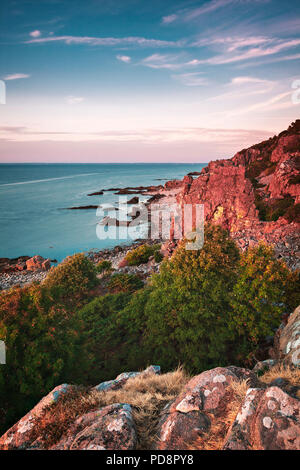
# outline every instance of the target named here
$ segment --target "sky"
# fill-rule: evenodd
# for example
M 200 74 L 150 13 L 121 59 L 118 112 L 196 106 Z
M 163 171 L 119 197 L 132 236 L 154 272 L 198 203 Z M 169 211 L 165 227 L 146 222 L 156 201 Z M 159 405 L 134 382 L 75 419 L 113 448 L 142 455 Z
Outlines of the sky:
M 6 101 L 0 105 L 0 162 L 207 162 L 214 159 L 232 157 L 235 152 L 266 139 L 287 128 L 300 115 L 300 0 L 180 0 L 5 0 L 0 5 L 0 102 Z

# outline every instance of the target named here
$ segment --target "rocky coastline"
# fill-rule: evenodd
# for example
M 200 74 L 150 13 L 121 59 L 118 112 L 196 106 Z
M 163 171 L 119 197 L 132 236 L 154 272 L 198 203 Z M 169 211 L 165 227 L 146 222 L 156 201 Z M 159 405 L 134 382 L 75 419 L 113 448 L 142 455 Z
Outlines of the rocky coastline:
M 171 180 L 162 185 L 102 189 L 87 196 L 101 195 L 108 191 L 118 195 L 135 195 L 129 202 L 137 211 L 141 200 L 137 195 L 149 198 L 143 203 L 149 208 L 163 198 L 164 204 L 178 204 L 182 207 L 186 204 L 204 204 L 204 213 L 205 221 L 219 224 L 226 228 L 242 250 L 257 244 L 262 241 L 273 246 L 277 257 L 283 259 L 292 270 L 300 269 L 300 120 L 296 120 L 288 129 L 266 141 L 239 152 L 231 159 L 212 161 L 200 172 L 189 173 L 181 180 Z M 33 281 L 41 281 L 46 275 L 46 271 L 50 268 L 51 260 L 40 259 L 37 264 L 28 269 L 27 264 L 30 259 L 38 258 L 25 256 L 14 260 L 0 259 L 0 289 L 6 289 L 16 284 L 24 285 Z M 116 270 L 130 248 L 138 243 L 158 243 L 152 240 L 142 240 L 129 245 L 117 246 L 112 249 L 100 251 L 91 255 L 96 260 L 109 259 Z M 163 255 L 171 255 L 176 245 L 176 240 L 164 243 Z M 74 210 L 86 210 L 100 207 L 95 205 L 67 208 Z M 123 225 L 116 219 L 104 217 L 103 223 L 115 221 L 117 226 Z M 136 218 L 136 212 L 132 211 L 131 220 Z M 131 221 L 122 223 L 128 226 Z M 150 269 L 142 268 L 146 273 Z M 112 206 L 113 211 L 119 209 Z M 46 267 L 41 264 L 46 262 Z

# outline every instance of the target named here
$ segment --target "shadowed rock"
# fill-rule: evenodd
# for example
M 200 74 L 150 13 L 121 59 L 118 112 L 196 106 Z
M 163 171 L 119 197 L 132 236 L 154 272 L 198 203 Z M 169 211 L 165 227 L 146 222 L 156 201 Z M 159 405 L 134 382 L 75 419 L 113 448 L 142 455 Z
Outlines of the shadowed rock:
M 136 431 L 132 416 L 131 406 L 127 404 L 111 404 L 99 410 L 90 412 L 77 419 L 63 438 L 56 445 L 52 447 L 52 450 L 131 450 L 135 448 L 137 441 Z

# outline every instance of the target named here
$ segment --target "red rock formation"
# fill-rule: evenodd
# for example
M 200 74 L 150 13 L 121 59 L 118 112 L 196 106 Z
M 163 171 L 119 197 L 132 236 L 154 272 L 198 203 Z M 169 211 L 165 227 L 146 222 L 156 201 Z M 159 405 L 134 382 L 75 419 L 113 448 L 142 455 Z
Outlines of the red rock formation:
M 50 269 L 51 265 L 51 260 L 49 259 L 45 259 L 42 257 L 38 255 L 35 256 L 31 258 L 26 261 L 26 267 L 28 271 L 35 271 L 39 270 L 46 271 Z
M 165 190 L 179 189 L 176 198 L 181 205 L 188 204 L 204 204 L 204 212 L 205 220 L 217 223 L 228 229 L 243 249 L 262 240 L 275 245 L 275 250 L 288 261 L 292 268 L 300 267 L 300 248 L 299 244 L 300 222 L 300 120 L 297 120 L 288 130 L 266 141 L 239 152 L 232 159 L 212 161 L 194 180 L 191 175 L 186 175 L 182 181 L 170 181 L 166 183 Z

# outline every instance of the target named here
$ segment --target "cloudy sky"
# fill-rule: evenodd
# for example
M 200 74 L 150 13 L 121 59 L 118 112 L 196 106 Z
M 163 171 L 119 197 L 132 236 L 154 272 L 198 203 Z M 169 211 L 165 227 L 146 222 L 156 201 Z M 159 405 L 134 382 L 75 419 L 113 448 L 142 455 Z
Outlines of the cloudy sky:
M 181 0 L 7 0 L 0 5 L 0 94 L 6 86 L 6 104 L 0 104 L 0 161 L 95 162 L 173 161 L 206 162 L 212 159 L 231 156 L 237 151 L 280 132 L 299 116 L 300 106 L 293 97 L 300 86 L 300 0 Z

